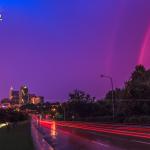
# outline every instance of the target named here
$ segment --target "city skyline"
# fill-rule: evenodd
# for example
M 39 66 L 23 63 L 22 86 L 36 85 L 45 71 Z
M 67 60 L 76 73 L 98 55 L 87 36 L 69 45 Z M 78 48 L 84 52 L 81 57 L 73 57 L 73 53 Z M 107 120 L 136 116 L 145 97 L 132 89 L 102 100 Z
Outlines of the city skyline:
M 8 97 L 8 91 L 12 85 L 16 90 L 22 85 L 27 85 L 33 93 L 37 93 L 39 95 L 43 95 L 45 99 L 54 100 L 64 100 L 68 98 L 68 93 L 75 89 L 79 89 L 85 91 L 95 97 L 102 98 L 111 87 L 109 82 L 100 78 L 101 73 L 111 76 L 113 78 L 115 87 L 122 87 L 125 81 L 129 79 L 131 73 L 137 64 L 143 64 L 146 68 L 150 68 L 150 63 L 149 59 L 150 53 L 149 51 L 150 47 L 150 1 L 148 0 L 143 1 L 139 0 L 109 0 L 109 2 L 96 0 L 94 3 L 90 0 L 77 1 L 73 2 L 66 0 L 62 2 L 61 0 L 48 2 L 48 1 L 43 2 L 42 0 L 35 1 L 31 0 L 24 0 L 20 2 L 14 0 L 10 2 L 2 0 L 0 3 L 0 13 L 3 19 L 0 23 L 0 68 L 1 72 L 0 79 L 0 98 Z

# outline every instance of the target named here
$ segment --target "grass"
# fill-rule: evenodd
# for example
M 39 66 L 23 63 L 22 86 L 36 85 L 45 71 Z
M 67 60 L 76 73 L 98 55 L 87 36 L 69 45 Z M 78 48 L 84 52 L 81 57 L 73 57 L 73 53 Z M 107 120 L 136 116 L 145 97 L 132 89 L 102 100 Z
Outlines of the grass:
M 6 128 L 1 128 L 0 131 L 0 149 L 5 150 L 34 150 L 34 148 L 31 135 L 30 130 L 30 124 L 28 123 L 24 123 L 22 124 L 18 124 L 17 127 L 8 129 Z

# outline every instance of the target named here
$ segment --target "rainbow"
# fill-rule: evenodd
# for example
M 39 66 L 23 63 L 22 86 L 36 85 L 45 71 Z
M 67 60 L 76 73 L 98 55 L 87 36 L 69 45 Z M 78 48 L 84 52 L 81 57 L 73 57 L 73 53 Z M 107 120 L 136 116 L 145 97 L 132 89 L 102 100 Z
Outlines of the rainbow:
M 139 57 L 138 62 L 138 64 L 146 65 L 150 65 L 149 57 L 150 53 L 150 26 L 149 26 L 147 31 L 146 32 L 144 40 L 141 48 Z

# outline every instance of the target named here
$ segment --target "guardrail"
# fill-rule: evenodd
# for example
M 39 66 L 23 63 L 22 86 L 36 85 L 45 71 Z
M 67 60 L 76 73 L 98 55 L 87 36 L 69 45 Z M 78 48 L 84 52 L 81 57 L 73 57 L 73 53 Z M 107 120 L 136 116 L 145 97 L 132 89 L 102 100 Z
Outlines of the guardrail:
M 35 123 L 32 119 L 31 124 L 31 132 L 33 140 L 35 147 L 36 150 L 54 150 L 51 145 L 50 145 L 46 139 L 46 136 L 40 131 L 40 127 L 38 127 L 37 123 Z

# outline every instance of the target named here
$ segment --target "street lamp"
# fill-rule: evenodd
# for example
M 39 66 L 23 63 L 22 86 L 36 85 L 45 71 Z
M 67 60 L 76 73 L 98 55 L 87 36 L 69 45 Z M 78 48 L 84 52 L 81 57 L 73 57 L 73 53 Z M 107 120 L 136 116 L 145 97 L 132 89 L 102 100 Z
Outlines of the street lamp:
M 110 80 L 112 91 L 112 108 L 113 116 L 113 120 L 114 122 L 115 115 L 115 111 L 114 98 L 114 88 L 113 81 L 112 77 L 108 76 L 102 74 L 101 77 L 102 78 L 106 78 Z
M 54 112 L 56 111 L 56 108 L 54 108 L 50 109 Z

